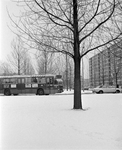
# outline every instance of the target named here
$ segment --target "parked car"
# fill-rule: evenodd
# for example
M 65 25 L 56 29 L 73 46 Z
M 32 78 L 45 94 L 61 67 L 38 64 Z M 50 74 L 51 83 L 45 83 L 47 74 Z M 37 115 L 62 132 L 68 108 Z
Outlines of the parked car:
M 121 88 L 117 88 L 114 86 L 102 85 L 104 86 L 99 86 L 93 89 L 92 92 L 95 93 L 118 93 L 122 92 L 122 89 Z

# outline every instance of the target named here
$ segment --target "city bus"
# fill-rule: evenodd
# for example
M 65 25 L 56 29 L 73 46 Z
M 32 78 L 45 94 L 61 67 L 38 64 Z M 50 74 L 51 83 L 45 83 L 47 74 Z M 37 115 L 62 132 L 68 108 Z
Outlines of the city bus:
M 12 76 L 0 76 L 0 93 L 1 93 L 8 96 L 9 95 L 27 94 L 32 93 L 38 95 L 47 95 L 52 94 L 59 93 L 63 92 L 63 81 L 61 75 L 14 75 Z

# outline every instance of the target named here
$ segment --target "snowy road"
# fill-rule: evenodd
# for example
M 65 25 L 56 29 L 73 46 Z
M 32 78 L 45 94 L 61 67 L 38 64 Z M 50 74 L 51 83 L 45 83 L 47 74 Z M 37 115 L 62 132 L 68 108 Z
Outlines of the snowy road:
M 95 150 L 103 149 L 110 150 L 108 149 L 118 150 L 122 150 L 122 94 L 84 94 L 82 96 L 83 108 L 88 108 L 88 111 L 74 110 L 72 109 L 73 105 L 73 95 L 66 95 L 58 96 L 60 95 L 38 96 L 33 95 L 31 96 L 27 95 L 15 96 L 10 96 L 8 97 L 4 96 L 0 96 L 0 121 L 1 133 L 0 146 L 1 150 L 8 149 L 55 149 L 55 150 L 62 149 L 78 149 L 82 150 L 86 149 Z

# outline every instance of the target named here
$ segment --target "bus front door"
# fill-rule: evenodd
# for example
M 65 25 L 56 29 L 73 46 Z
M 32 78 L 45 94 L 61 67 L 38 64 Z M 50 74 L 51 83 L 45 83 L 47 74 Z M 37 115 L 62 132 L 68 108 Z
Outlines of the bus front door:
M 55 94 L 56 92 L 56 90 L 54 84 L 54 79 L 52 77 L 48 77 L 47 79 L 47 83 L 46 83 L 49 94 Z

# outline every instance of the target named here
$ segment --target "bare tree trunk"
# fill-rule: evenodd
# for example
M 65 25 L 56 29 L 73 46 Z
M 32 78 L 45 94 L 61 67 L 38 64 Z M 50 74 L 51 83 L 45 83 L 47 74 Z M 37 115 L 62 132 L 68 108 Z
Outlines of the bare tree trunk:
M 69 62 L 70 72 L 70 83 L 69 81 L 70 90 L 71 92 L 72 86 L 72 82 L 71 84 L 72 80 L 71 78 L 72 74 L 71 64 Z
M 74 68 L 74 75 L 75 73 L 74 82 L 74 107 L 72 108 L 77 109 L 82 109 L 81 96 L 81 83 L 80 68 L 80 58 L 78 59 L 76 59 L 74 65 L 75 65 Z
M 116 88 L 118 88 L 118 75 L 119 74 L 115 73 L 115 80 Z
M 80 54 L 80 45 L 79 38 L 78 23 L 78 17 L 77 4 L 77 0 L 73 0 L 73 19 L 74 25 L 73 23 L 74 27 L 73 25 L 74 29 L 74 109 L 82 109 L 81 96 L 81 81 L 80 72 L 81 68 L 80 70 L 81 66 L 80 63 L 81 59 Z
M 20 75 L 20 59 L 18 54 L 18 75 Z
M 67 53 L 66 55 L 66 88 L 68 92 L 68 62 Z
M 44 73 L 47 74 L 47 60 L 45 58 L 44 67 Z

